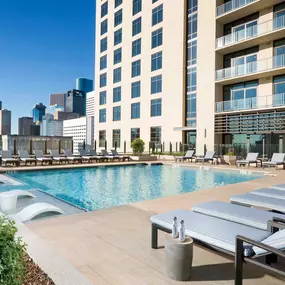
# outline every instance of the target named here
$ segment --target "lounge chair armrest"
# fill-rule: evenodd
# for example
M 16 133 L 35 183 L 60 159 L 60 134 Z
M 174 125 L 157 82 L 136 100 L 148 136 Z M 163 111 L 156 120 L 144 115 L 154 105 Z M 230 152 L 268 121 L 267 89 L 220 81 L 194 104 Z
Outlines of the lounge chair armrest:
M 241 248 L 243 252 L 243 244 L 246 243 L 250 245 L 252 245 L 265 250 L 267 251 L 283 258 L 285 258 L 285 254 L 284 252 L 280 250 L 265 244 L 253 240 L 243 236 L 238 235 L 237 237 L 236 235 L 236 242 L 237 250 L 239 249 L 240 252 Z
M 281 219 L 279 221 L 279 218 L 273 218 L 271 222 L 271 220 L 267 222 L 267 230 L 270 232 L 274 233 L 280 230 L 284 230 L 285 228 L 285 221 Z
M 278 217 L 273 217 L 272 221 L 273 219 L 273 223 L 274 222 L 285 224 L 285 219 Z

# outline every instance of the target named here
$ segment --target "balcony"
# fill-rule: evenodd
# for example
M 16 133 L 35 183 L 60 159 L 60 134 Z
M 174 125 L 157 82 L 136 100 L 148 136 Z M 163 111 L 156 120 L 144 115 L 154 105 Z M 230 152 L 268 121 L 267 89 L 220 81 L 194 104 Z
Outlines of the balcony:
M 249 80 L 253 80 L 263 78 L 269 76 L 273 76 L 280 75 L 284 73 L 285 61 L 285 54 L 280 55 L 269 58 L 256 61 L 249 62 L 245 64 L 236 65 L 231 67 L 219 70 L 216 71 L 216 82 L 223 85 L 232 84 L 240 82 Z
M 222 37 L 217 39 L 216 44 L 216 48 L 219 53 L 224 54 L 230 53 L 264 43 L 276 40 L 284 37 L 285 25 L 285 16 L 281 16 L 269 21 L 258 24 L 228 35 Z
M 217 7 L 216 15 L 216 20 L 221 24 L 225 24 L 236 20 L 249 15 L 256 12 L 271 6 L 273 6 L 282 2 L 284 0 L 233 0 Z
M 264 109 L 268 109 L 281 107 L 285 107 L 285 93 L 280 93 L 282 94 L 277 94 L 252 98 L 249 98 L 234 100 L 218 102 L 216 104 L 216 113 L 223 113 L 227 112 L 244 111 L 249 110 Z

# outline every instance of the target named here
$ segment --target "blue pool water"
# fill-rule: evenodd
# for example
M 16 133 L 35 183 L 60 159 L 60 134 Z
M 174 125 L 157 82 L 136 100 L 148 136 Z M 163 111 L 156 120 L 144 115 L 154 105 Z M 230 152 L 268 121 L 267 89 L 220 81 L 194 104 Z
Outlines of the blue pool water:
M 140 201 L 147 200 L 214 187 L 237 183 L 257 179 L 263 176 L 259 174 L 242 174 L 238 171 L 202 171 L 196 168 L 176 167 L 159 165 L 155 166 L 149 166 L 139 165 L 137 166 L 119 166 L 58 170 L 30 171 L 9 173 L 10 176 L 19 180 L 26 184 L 23 188 L 38 188 L 48 193 L 87 210 L 93 210 L 132 203 Z M 0 191 L 4 189 L 5 186 L 0 186 Z

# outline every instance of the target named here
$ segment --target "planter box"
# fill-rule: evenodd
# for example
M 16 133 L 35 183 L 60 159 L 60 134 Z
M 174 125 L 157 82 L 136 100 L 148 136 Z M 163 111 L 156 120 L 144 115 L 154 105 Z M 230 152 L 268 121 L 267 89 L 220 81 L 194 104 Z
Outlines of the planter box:
M 223 158 L 223 162 L 229 165 L 236 165 L 236 160 L 237 160 L 236 156 L 232 156 L 224 155 Z
M 134 161 L 157 161 L 157 156 L 145 155 L 141 155 L 143 156 L 131 156 L 131 159 Z
M 163 160 L 174 161 L 175 159 L 173 155 L 158 155 L 158 159 L 161 160 Z

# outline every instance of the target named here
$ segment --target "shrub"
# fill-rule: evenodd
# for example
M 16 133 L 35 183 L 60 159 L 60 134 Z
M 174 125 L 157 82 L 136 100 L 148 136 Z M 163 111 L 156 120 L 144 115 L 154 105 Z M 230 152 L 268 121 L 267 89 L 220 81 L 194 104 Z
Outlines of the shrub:
M 232 156 L 234 156 L 234 153 L 233 152 L 229 152 L 225 155 Z
M 26 274 L 26 264 L 25 260 L 26 248 L 25 244 L 22 242 L 21 238 L 16 238 L 15 236 L 17 229 L 14 221 L 10 221 L 7 217 L 0 216 L 0 284 L 11 285 L 20 285 L 24 282 Z
M 143 140 L 138 138 L 139 139 L 135 139 L 131 144 L 131 148 L 133 149 L 133 153 L 136 154 L 141 154 L 143 153 L 145 148 L 145 144 Z

